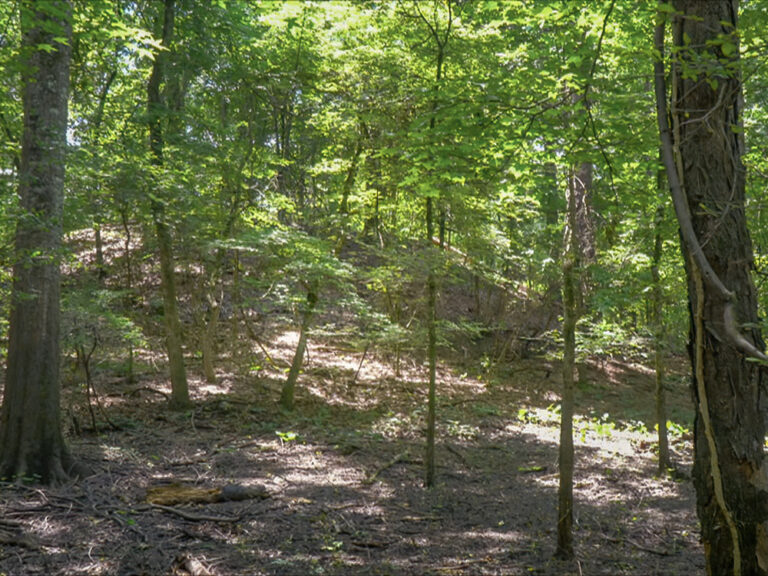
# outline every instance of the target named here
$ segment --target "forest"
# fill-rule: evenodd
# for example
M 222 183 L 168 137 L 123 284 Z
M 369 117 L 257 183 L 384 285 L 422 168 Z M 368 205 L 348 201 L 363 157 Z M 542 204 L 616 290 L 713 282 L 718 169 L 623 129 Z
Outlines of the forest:
M 768 36 L 768 2 L 761 0 L 13 0 L 0 7 L 0 576 L 478 575 L 768 576 L 768 472 L 763 330 L 768 302 Z

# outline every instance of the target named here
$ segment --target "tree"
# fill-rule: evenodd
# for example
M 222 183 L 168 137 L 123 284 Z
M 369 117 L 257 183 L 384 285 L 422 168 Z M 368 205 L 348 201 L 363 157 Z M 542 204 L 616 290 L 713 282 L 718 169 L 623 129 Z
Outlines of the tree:
M 663 254 L 662 224 L 664 216 L 664 205 L 660 203 L 657 209 L 654 227 L 654 244 L 650 271 L 652 284 L 650 301 L 653 331 L 655 384 L 655 395 L 658 447 L 658 472 L 660 476 L 666 474 L 671 465 L 667 432 L 667 421 L 664 354 L 665 350 L 664 343 L 665 329 L 663 313 L 663 287 L 660 272 L 660 266 Z M 660 184 L 664 177 L 660 170 L 659 179 Z
M 21 5 L 24 122 L 19 179 L 21 214 L 17 221 L 7 371 L 0 426 L 0 477 L 56 483 L 66 480 L 73 471 L 74 463 L 62 436 L 59 411 L 60 315 L 60 256 L 68 106 L 71 26 L 71 5 L 65 0 L 43 3 L 25 0 Z
M 577 299 L 580 271 L 580 251 L 577 218 L 577 197 L 584 194 L 583 184 L 579 182 L 575 174 L 571 174 L 568 183 L 568 198 L 567 223 L 564 237 L 563 270 L 563 387 L 561 403 L 561 420 L 558 465 L 559 473 L 557 538 L 557 556 L 564 559 L 570 559 L 574 557 L 572 528 L 573 524 L 573 496 L 574 452 L 573 433 L 576 332 L 579 310 Z
M 188 387 L 182 349 L 182 329 L 178 313 L 172 240 L 164 203 L 159 190 L 155 190 L 150 193 L 153 218 L 156 232 L 161 270 L 161 283 L 163 295 L 165 327 L 166 331 L 166 346 L 169 362 L 172 391 L 170 404 L 173 409 L 186 409 L 190 404 Z M 166 70 L 167 55 L 166 50 L 170 49 L 173 37 L 175 10 L 175 0 L 165 0 L 161 18 L 162 26 L 162 49 L 155 56 L 147 88 L 147 109 L 149 120 L 150 144 L 153 165 L 158 171 L 162 170 L 164 163 L 164 141 L 163 128 L 164 104 L 161 91 L 162 84 L 168 81 Z
M 691 331 L 690 353 L 696 407 L 693 476 L 709 575 L 768 575 L 768 487 L 764 465 L 765 421 L 760 406 L 760 364 L 768 359 L 762 351 L 763 343 L 758 325 L 756 295 L 751 276 L 753 254 L 745 217 L 745 171 L 742 161 L 743 147 L 741 82 L 739 69 L 738 4 L 736 0 L 703 1 L 677 0 L 673 7 L 660 3 L 660 12 L 671 12 L 674 38 L 671 100 L 673 105 L 668 115 L 664 62 L 665 18 L 660 14 L 655 33 L 656 56 L 655 71 L 658 118 L 665 167 L 680 228 L 687 270 Z
M 558 522 L 557 555 L 566 560 L 574 557 L 572 530 L 573 522 L 573 486 L 574 466 L 573 421 L 575 406 L 574 396 L 576 363 L 576 334 L 579 317 L 583 313 L 582 288 L 586 282 L 582 266 L 594 257 L 593 232 L 589 222 L 587 198 L 592 184 L 592 164 L 585 162 L 570 172 L 568 180 L 566 223 L 564 236 L 563 271 L 563 383 L 559 454 L 559 466 L 560 478 L 558 494 Z
M 437 345 L 437 320 L 436 316 L 437 294 L 436 262 L 430 251 L 426 284 L 427 288 L 427 332 L 428 384 L 425 464 L 425 486 L 431 488 L 435 481 L 435 452 L 437 389 L 436 379 Z M 431 104 L 429 124 L 429 132 L 434 132 L 436 127 L 441 83 L 444 72 L 445 50 L 450 37 L 454 18 L 452 0 L 446 0 L 444 7 L 442 1 L 434 4 L 433 23 L 423 14 L 418 4 L 414 4 L 419 17 L 427 27 L 436 49 L 435 59 L 433 97 Z M 435 220 L 435 203 L 440 206 L 438 215 L 439 235 L 438 244 L 442 249 L 445 244 L 445 208 L 441 201 L 440 189 L 427 191 L 425 209 L 425 225 L 428 250 L 432 250 Z M 447 10 L 446 21 L 442 30 L 439 23 L 440 7 Z
M 305 283 L 306 295 L 306 303 L 301 312 L 300 331 L 297 345 L 288 375 L 281 391 L 280 403 L 283 408 L 287 410 L 293 410 L 294 406 L 295 387 L 301 370 L 306 349 L 309 332 L 311 325 L 318 298 L 318 283 L 316 279 L 312 279 Z

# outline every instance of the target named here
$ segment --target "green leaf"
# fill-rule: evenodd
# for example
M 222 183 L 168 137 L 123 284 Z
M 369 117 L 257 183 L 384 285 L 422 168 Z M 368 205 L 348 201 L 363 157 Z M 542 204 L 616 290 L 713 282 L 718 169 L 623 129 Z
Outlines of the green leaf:
M 729 57 L 736 51 L 736 46 L 733 42 L 724 41 L 721 47 L 721 50 L 724 56 Z

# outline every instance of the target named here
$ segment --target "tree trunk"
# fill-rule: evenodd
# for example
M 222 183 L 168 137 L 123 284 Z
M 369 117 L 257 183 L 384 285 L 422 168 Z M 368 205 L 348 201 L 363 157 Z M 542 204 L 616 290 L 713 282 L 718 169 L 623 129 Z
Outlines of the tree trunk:
M 235 248 L 232 255 L 232 285 L 231 306 L 232 310 L 231 315 L 231 339 L 235 347 L 233 352 L 237 353 L 240 349 L 240 322 L 238 321 L 241 304 L 240 271 L 240 265 L 239 252 Z
M 50 8 L 25 0 L 21 5 L 24 121 L 19 186 L 21 213 L 17 221 L 7 370 L 0 425 L 0 478 L 58 483 L 68 479 L 74 464 L 63 439 L 60 421 L 60 390 L 59 377 L 60 355 L 60 254 L 69 82 L 70 46 L 55 38 L 71 39 L 71 5 L 64 0 L 51 2 Z M 41 45 L 53 46 L 51 52 L 41 49 Z
M 660 60 L 655 66 L 658 118 L 666 168 L 683 240 L 683 251 L 686 258 L 691 319 L 691 356 L 696 404 L 693 475 L 708 575 L 768 575 L 768 481 L 764 467 L 765 424 L 760 407 L 760 366 L 747 356 L 766 360 L 758 324 L 755 289 L 751 277 L 753 254 L 745 216 L 745 169 L 742 163 L 741 87 L 738 68 L 737 0 L 698 1 L 677 0 L 674 36 L 677 53 L 673 75 L 673 105 L 674 143 L 667 120 L 664 66 Z M 664 23 L 656 28 L 656 49 L 663 55 Z
M 436 318 L 437 292 L 436 263 L 433 256 L 431 247 L 434 237 L 434 199 L 429 195 L 426 199 L 426 220 L 427 248 L 429 255 L 427 278 L 427 330 L 428 334 L 427 349 L 429 379 L 427 405 L 427 420 L 425 458 L 425 487 L 432 488 L 435 482 L 435 469 L 436 405 L 436 353 L 437 331 Z M 429 129 L 433 133 L 437 124 L 438 99 L 443 75 L 443 68 L 445 60 L 445 49 L 451 33 L 453 23 L 452 2 L 448 0 L 448 18 L 442 36 L 437 23 L 437 14 L 433 24 L 417 7 L 418 15 L 427 26 L 435 42 L 436 48 L 435 77 Z M 439 248 L 443 248 L 444 232 L 441 232 Z
M 166 219 L 164 202 L 157 199 L 161 192 L 155 191 L 150 201 L 157 239 L 161 272 L 161 286 L 164 304 L 164 317 L 166 333 L 166 347 L 168 356 L 172 391 L 170 405 L 172 409 L 184 409 L 191 406 L 182 349 L 182 329 L 178 313 L 171 234 Z M 156 54 L 148 84 L 148 109 L 151 151 L 154 165 L 160 169 L 164 163 L 164 147 L 162 121 L 164 107 L 160 89 L 164 81 L 167 52 L 172 42 L 174 23 L 175 0 L 165 0 L 163 14 L 162 43 L 163 49 Z
M 583 164 L 578 172 L 572 172 L 569 180 L 567 198 L 567 223 L 564 236 L 563 273 L 563 387 L 561 403 L 561 416 L 559 454 L 559 480 L 558 503 L 557 544 L 556 556 L 563 559 L 572 559 L 574 555 L 572 530 L 573 524 L 573 484 L 575 459 L 573 437 L 574 391 L 576 364 L 575 357 L 576 345 L 575 341 L 576 327 L 581 308 L 578 297 L 580 282 L 580 265 L 582 252 L 579 213 L 579 207 L 584 204 L 586 193 L 586 183 L 591 182 L 591 167 L 586 170 Z M 589 179 L 584 177 L 585 172 L 590 175 Z
M 100 185 L 97 183 L 94 187 L 94 195 L 89 194 L 90 200 L 94 208 L 94 218 L 93 227 L 95 239 L 95 260 L 98 283 L 103 286 L 107 275 L 107 271 L 104 260 L 102 230 L 101 225 L 102 216 L 101 211 L 101 198 L 99 194 Z M 105 106 L 108 94 L 112 84 L 117 76 L 117 71 L 113 70 L 108 77 L 99 95 L 99 99 L 95 115 L 93 119 L 91 129 L 92 133 L 91 141 L 94 148 L 98 149 L 101 127 L 103 119 Z
M 426 201 L 426 214 L 427 234 L 429 243 L 427 248 L 430 253 L 429 257 L 427 283 L 427 329 L 428 333 L 427 350 L 429 379 L 428 386 L 427 419 L 425 460 L 425 487 L 433 487 L 435 479 L 435 446 L 436 424 L 436 307 L 437 291 L 434 259 L 431 253 L 434 249 L 430 244 L 434 233 L 433 210 L 433 199 L 429 196 Z
M 123 204 L 120 208 L 121 223 L 123 227 L 124 235 L 123 255 L 124 255 L 126 275 L 126 290 L 129 295 L 128 300 L 131 306 L 134 304 L 133 287 L 133 278 L 131 252 L 131 232 L 128 217 L 128 206 Z M 131 384 L 135 382 L 134 365 L 134 347 L 133 342 L 128 342 L 128 354 L 125 371 L 127 381 Z
M 221 311 L 221 305 L 220 303 L 223 298 L 223 293 L 217 301 L 215 297 L 209 296 L 210 313 L 207 322 L 205 322 L 202 338 L 201 347 L 203 370 L 206 381 L 212 384 L 216 382 L 215 366 L 216 362 L 216 349 L 217 329 Z
M 168 355 L 171 385 L 171 393 L 170 408 L 180 410 L 185 409 L 191 406 L 182 349 L 182 329 L 178 313 L 175 280 L 175 273 L 172 252 L 172 241 L 170 232 L 166 222 L 164 208 L 153 201 L 154 207 L 153 213 L 158 244 L 161 273 L 161 284 L 164 307 L 163 311 L 166 331 L 166 347 Z
M 289 372 L 288 376 L 282 390 L 280 401 L 282 407 L 288 410 L 293 410 L 294 404 L 295 387 L 303 362 L 309 330 L 311 324 L 318 298 L 318 289 L 317 285 L 313 284 L 307 287 L 307 304 L 302 316 L 299 340 Z
M 591 282 L 588 266 L 596 262 L 596 238 L 594 220 L 591 205 L 591 193 L 593 177 L 593 164 L 584 161 L 572 174 L 571 178 L 572 182 L 571 187 L 572 200 L 568 203 L 568 218 L 572 220 L 574 237 L 572 241 L 577 252 L 577 262 L 575 279 L 577 283 L 575 292 L 576 316 L 577 320 L 585 311 L 591 291 Z M 578 382 L 586 382 L 588 378 L 585 364 L 581 362 L 576 362 Z
M 103 242 L 100 219 L 98 216 L 94 220 L 93 226 L 95 241 L 95 262 L 97 274 L 97 278 L 100 285 L 103 286 L 107 275 L 104 258 L 103 247 Z
M 655 391 L 656 417 L 658 430 L 658 451 L 659 455 L 658 470 L 660 476 L 665 475 L 671 466 L 667 433 L 667 416 L 666 405 L 664 347 L 663 292 L 659 269 L 663 252 L 661 229 L 665 207 L 661 203 L 657 210 L 655 222 L 655 234 L 651 268 L 652 284 L 651 302 L 654 345 Z
M 361 134 L 357 140 L 349 169 L 342 188 L 342 197 L 340 202 L 338 215 L 339 221 L 338 237 L 334 251 L 337 258 L 342 254 L 346 241 L 348 232 L 349 208 L 349 197 L 353 189 L 358 169 L 359 160 L 363 150 L 363 135 Z

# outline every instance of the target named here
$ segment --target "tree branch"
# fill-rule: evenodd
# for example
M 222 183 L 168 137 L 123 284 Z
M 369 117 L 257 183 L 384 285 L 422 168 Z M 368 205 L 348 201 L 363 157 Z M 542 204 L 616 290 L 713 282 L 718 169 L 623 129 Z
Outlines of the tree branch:
M 666 82 L 663 56 L 664 52 L 665 19 L 659 15 L 660 19 L 655 28 L 654 45 L 658 53 L 654 62 L 655 92 L 658 124 L 661 142 L 662 158 L 667 176 L 671 194 L 683 241 L 691 256 L 692 265 L 696 266 L 706 284 L 715 291 L 720 298 L 725 301 L 723 317 L 725 333 L 730 343 L 744 355 L 768 363 L 768 356 L 758 349 L 739 332 L 733 309 L 737 301 L 735 293 L 727 288 L 712 268 L 704 253 L 693 226 L 691 214 L 676 166 L 672 135 L 670 127 L 666 99 Z

